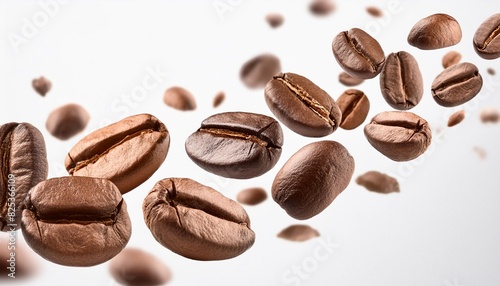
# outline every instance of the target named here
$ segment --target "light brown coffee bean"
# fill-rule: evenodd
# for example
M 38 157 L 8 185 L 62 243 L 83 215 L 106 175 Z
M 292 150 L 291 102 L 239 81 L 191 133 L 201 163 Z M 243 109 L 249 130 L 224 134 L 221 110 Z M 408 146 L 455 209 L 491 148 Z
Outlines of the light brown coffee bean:
M 379 8 L 374 6 L 370 6 L 366 8 L 367 13 L 372 16 L 375 17 L 382 17 L 383 15 L 383 11 Z
M 396 179 L 388 175 L 381 173 L 377 171 L 369 171 L 357 177 L 356 183 L 364 187 L 368 190 L 374 192 L 385 194 L 396 192 L 400 192 L 399 184 Z
M 284 20 L 284 18 L 282 14 L 278 13 L 270 13 L 266 15 L 265 19 L 271 28 L 277 28 L 283 24 Z
M 465 116 L 465 112 L 464 110 L 461 110 L 457 111 L 450 116 L 447 125 L 448 127 L 452 127 L 459 124 L 460 123 L 464 120 Z
M 483 85 L 483 81 L 477 67 L 470 63 L 464 62 L 452 66 L 446 69 L 435 78 L 432 84 L 432 90 L 431 90 L 434 100 L 440 105 L 446 107 L 452 107 L 460 105 L 474 98 L 480 91 Z
M 238 193 L 237 198 L 236 197 L 237 202 L 248 205 L 256 205 L 261 203 L 267 199 L 267 194 L 265 190 L 261 188 L 250 188 L 242 190 Z
M 298 242 L 303 242 L 320 236 L 320 233 L 315 229 L 307 225 L 301 224 L 297 224 L 289 226 L 278 233 L 277 236 L 278 237 L 286 240 Z
M 442 60 L 442 65 L 445 69 L 455 64 L 459 63 L 462 57 L 463 56 L 459 53 L 455 51 L 449 51 L 449 52 L 445 54 Z
M 473 40 L 475 50 L 477 54 L 481 57 L 485 59 L 495 59 L 500 57 L 500 12 L 491 16 L 487 19 L 479 26 L 474 35 Z
M 380 76 L 380 85 L 382 94 L 386 102 L 392 107 L 399 110 L 408 110 L 416 106 L 420 101 L 423 95 L 423 79 L 417 62 L 413 56 L 406 52 L 402 51 L 397 53 L 392 53 L 388 55 L 386 62 Z
M 455 45 L 459 43 L 462 37 L 462 32 L 459 23 L 452 17 L 446 14 L 434 14 L 422 19 L 415 24 L 408 35 L 408 43 L 413 46 L 423 50 L 427 50 L 438 49 Z
M 341 111 L 342 115 L 342 119 L 340 125 L 341 128 L 348 130 L 354 129 L 362 124 L 366 118 L 368 114 L 370 106 L 370 103 L 367 97 L 362 91 L 355 89 L 348 89 L 341 94 L 337 100 L 337 104 Z
M 330 14 L 335 11 L 336 7 L 333 1 L 331 0 L 312 0 L 310 3 L 309 8 L 310 12 L 314 15 L 319 16 L 326 16 Z
M 213 100 L 213 107 L 215 108 L 219 106 L 225 99 L 225 94 L 222 90 L 215 95 L 215 96 Z
M 492 108 L 484 108 L 480 113 L 480 119 L 482 122 L 483 123 L 497 123 L 500 119 L 500 110 Z
M 339 79 L 338 77 L 339 82 L 346 86 L 350 87 L 359 85 L 364 82 L 364 80 L 359 78 L 356 78 L 351 76 L 347 73 L 345 72 L 341 72 L 339 75 Z
M 416 158 L 425 152 L 430 144 L 432 139 L 431 130 L 426 120 L 411 112 L 391 111 L 378 113 L 364 128 L 365 135 L 371 145 L 382 154 L 394 161 L 408 161 Z
M 32 86 L 36 92 L 40 94 L 41 96 L 45 96 L 51 89 L 52 88 L 52 84 L 51 81 L 46 78 L 42 76 L 38 77 L 40 78 L 34 79 L 32 81 Z
M 46 127 L 50 134 L 57 138 L 61 140 L 65 140 L 69 139 L 79 133 L 83 131 L 87 125 L 89 121 L 90 117 L 89 113 L 81 106 L 77 104 L 67 104 L 58 108 L 51 112 L 47 119 L 46 123 Z
M 169 106 L 175 109 L 182 111 L 196 110 L 196 102 L 194 97 L 189 91 L 181 87 L 176 86 L 169 88 L 165 91 L 163 99 L 164 103 Z
M 492 68 L 488 68 L 487 70 L 488 74 L 492 75 L 493 77 L 496 73 L 495 70 Z
M 265 87 L 268 81 L 272 79 L 272 77 L 280 73 L 281 71 L 281 64 L 279 58 L 272 54 L 263 54 L 255 57 L 251 59 L 244 63 L 240 71 L 240 78 L 246 87 L 253 89 Z
M 184 257 L 196 260 L 221 260 L 236 257 L 250 248 L 255 240 L 255 234 L 250 228 L 250 220 L 244 209 L 237 203 L 225 197 L 214 189 L 187 178 L 168 178 L 157 182 L 145 199 L 143 205 L 143 211 L 146 224 L 157 241 L 165 247 Z

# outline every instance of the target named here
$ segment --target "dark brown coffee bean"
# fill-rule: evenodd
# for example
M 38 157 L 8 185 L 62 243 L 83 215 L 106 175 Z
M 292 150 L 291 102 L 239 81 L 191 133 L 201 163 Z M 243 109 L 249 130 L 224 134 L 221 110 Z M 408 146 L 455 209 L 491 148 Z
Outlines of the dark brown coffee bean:
M 261 188 L 249 188 L 243 190 L 238 193 L 236 200 L 240 203 L 248 205 L 256 205 L 261 203 L 267 199 L 267 194 L 265 190 Z
M 61 140 L 66 140 L 83 131 L 87 125 L 90 117 L 87 111 L 81 106 L 77 104 L 68 104 L 58 108 L 51 112 L 46 122 L 46 127 L 50 134 L 57 138 Z
M 333 99 L 322 89 L 305 77 L 291 73 L 284 73 L 276 76 L 268 83 L 265 89 L 265 99 L 268 106 L 275 116 L 285 125 L 293 131 L 304 136 L 313 137 L 321 137 L 333 133 L 338 127 L 342 116 L 339 108 Z
M 497 123 L 500 119 L 500 111 L 497 109 L 489 108 L 485 108 L 487 109 L 483 109 L 480 113 L 480 119 L 482 122 L 483 123 Z
M 438 49 L 455 45 L 459 43 L 462 37 L 462 32 L 459 23 L 452 17 L 446 14 L 434 14 L 422 19 L 415 24 L 408 35 L 408 43 L 413 46 L 423 50 L 427 50 Z
M 175 253 L 191 259 L 200 260 L 221 260 L 236 257 L 250 248 L 255 240 L 255 234 L 250 228 L 250 220 L 243 207 L 234 201 L 225 197 L 214 189 L 187 178 L 170 178 L 158 181 L 145 199 L 143 205 L 144 218 L 147 225 L 158 242 Z
M 163 99 L 165 104 L 175 109 L 182 111 L 196 110 L 196 102 L 194 96 L 187 90 L 181 87 L 175 86 L 170 88 L 165 91 Z
M 262 54 L 251 59 L 244 64 L 241 69 L 240 73 L 240 77 L 243 82 L 247 87 L 252 89 L 261 88 L 265 86 L 270 79 L 281 72 L 281 66 L 279 58 L 274 55 L 270 54 Z
M 304 220 L 315 216 L 320 213 L 333 202 L 333 200 L 349 185 L 354 169 L 354 159 L 343 145 L 334 141 L 320 141 L 306 145 L 298 151 L 288 160 L 277 174 L 272 185 L 272 198 L 292 217 L 299 220 Z
M 309 6 L 309 9 L 311 13 L 317 16 L 325 16 L 330 14 L 335 11 L 336 6 L 332 0 L 312 0 Z
M 462 55 L 459 53 L 455 51 L 449 51 L 449 52 L 445 54 L 442 60 L 442 65 L 445 69 L 460 62 Z
M 300 224 L 296 224 L 288 227 L 284 229 L 280 232 L 277 235 L 277 237 L 287 240 L 299 242 L 303 242 L 320 236 L 320 233 L 315 229 L 307 225 Z
M 199 166 L 207 171 L 224 177 L 242 179 L 257 177 L 269 171 L 277 162 L 281 154 L 283 139 L 282 129 L 277 121 L 270 117 L 260 114 L 241 112 L 229 112 L 212 115 L 203 121 L 200 128 L 186 140 L 185 147 L 188 156 Z
M 159 259 L 153 255 L 140 249 L 127 247 L 121 251 L 118 255 L 111 260 L 109 264 L 109 271 L 111 275 L 116 281 L 122 285 L 133 286 L 149 286 L 164 285 L 170 281 L 172 277 L 171 270 Z
M 416 158 L 425 152 L 431 142 L 431 130 L 426 120 L 425 120 L 411 112 L 391 111 L 380 113 L 373 118 L 370 123 L 365 126 L 364 131 L 366 137 L 371 145 L 382 154 L 394 161 L 408 161 Z
M 356 183 L 364 187 L 368 190 L 374 192 L 385 194 L 396 192 L 399 192 L 400 190 L 398 181 L 394 178 L 388 175 L 381 173 L 377 171 L 369 171 L 359 176 L 356 180 Z
M 386 62 L 380 76 L 380 82 L 381 92 L 386 102 L 395 109 L 400 110 L 408 110 L 416 106 L 420 101 L 423 95 L 423 79 L 417 62 L 413 56 L 406 52 L 402 51 L 397 53 L 392 53 L 388 55 Z
M 120 121 L 97 130 L 80 140 L 68 153 L 65 160 L 65 166 L 71 176 L 85 176 L 110 179 L 118 187 L 123 195 L 143 183 L 159 168 L 167 156 L 170 140 L 169 132 L 163 123 L 155 117 L 149 114 L 141 114 L 128 117 Z
M 364 79 L 369 79 L 378 75 L 382 69 L 385 61 L 385 55 L 378 41 L 362 30 L 354 27 L 353 29 L 339 33 L 334 39 L 332 45 L 333 53 L 338 64 L 348 73 L 352 76 Z
M 371 6 L 370 6 L 366 8 L 367 13 L 372 16 L 375 17 L 382 17 L 383 15 L 383 14 L 382 10 L 377 7 Z
M 500 57 L 500 12 L 491 16 L 482 23 L 476 31 L 474 35 L 473 41 L 475 50 L 477 54 L 481 57 L 485 59 L 495 59 Z
M 350 87 L 359 85 L 364 82 L 364 80 L 359 78 L 356 78 L 351 76 L 347 73 L 345 72 L 341 72 L 339 75 L 339 82 L 346 86 Z
M 0 183 L 0 231 L 13 231 L 20 228 L 20 222 L 23 203 L 27 193 L 33 187 L 40 182 L 46 179 L 48 174 L 48 168 L 46 150 L 44 138 L 38 129 L 29 123 L 7 123 L 0 126 L 0 157 L 1 161 L 0 170 L 1 174 Z
M 225 93 L 221 91 L 217 93 L 213 100 L 213 107 L 215 108 L 219 106 L 225 99 Z
M 432 84 L 432 94 L 435 101 L 440 105 L 446 107 L 452 107 L 460 105 L 474 98 L 480 91 L 483 85 L 483 81 L 477 67 L 470 63 L 464 62 L 452 66 L 446 69 L 435 78 Z
M 32 86 L 36 92 L 40 94 L 41 96 L 45 96 L 51 89 L 52 87 L 52 83 L 46 78 L 42 76 L 38 77 L 40 78 L 34 79 L 32 81 Z
M 0 232 L 0 285 L 17 285 L 15 281 L 31 278 L 37 274 L 40 268 L 39 265 L 35 259 L 33 253 L 29 247 L 19 238 L 19 234 L 16 232 L 12 232 L 6 233 Z M 3 282 L 8 281 L 10 282 Z
M 452 127 L 460 123 L 464 120 L 465 116 L 465 114 L 464 110 L 460 110 L 458 111 L 457 111 L 450 116 L 447 125 L 448 127 Z
M 265 18 L 267 23 L 273 28 L 277 28 L 282 25 L 284 21 L 284 16 L 279 13 L 268 13 Z
M 492 75 L 493 77 L 496 73 L 495 70 L 492 68 L 488 68 L 487 70 L 488 74 Z
M 49 261 L 66 266 L 93 266 L 107 261 L 119 253 L 126 245 L 131 235 L 131 223 L 127 211 L 126 204 L 116 186 L 111 182 L 105 179 L 101 179 L 75 176 L 49 179 L 40 183 L 30 190 L 25 200 L 25 208 L 22 213 L 22 233 L 29 246 L 42 257 Z
M 362 91 L 355 89 L 348 89 L 338 98 L 337 103 L 341 111 L 342 115 L 342 120 L 340 124 L 340 127 L 347 130 L 351 130 L 354 129 L 362 124 L 366 118 L 368 114 L 370 106 L 370 103 L 367 97 Z

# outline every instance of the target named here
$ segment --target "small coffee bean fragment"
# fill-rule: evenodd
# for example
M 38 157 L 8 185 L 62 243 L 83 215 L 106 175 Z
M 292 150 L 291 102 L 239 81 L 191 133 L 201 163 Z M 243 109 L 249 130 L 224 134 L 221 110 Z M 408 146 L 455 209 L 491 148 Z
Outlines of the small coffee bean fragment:
M 326 16 L 330 14 L 335 11 L 336 6 L 332 0 L 312 0 L 309 6 L 309 9 L 312 14 L 318 16 Z
M 41 96 L 45 96 L 51 89 L 52 88 L 52 84 L 51 81 L 46 78 L 42 76 L 38 77 L 40 78 L 34 79 L 32 81 L 32 86 L 36 92 L 40 94 Z
M 284 18 L 282 14 L 278 13 L 268 13 L 265 18 L 267 22 L 270 26 L 272 28 L 277 28 L 283 24 L 284 20 Z
M 383 15 L 383 13 L 381 9 L 377 7 L 371 6 L 370 6 L 366 8 L 367 13 L 372 16 L 375 17 L 382 17 Z
M 300 224 L 297 224 L 289 226 L 278 233 L 277 236 L 278 237 L 286 240 L 298 242 L 303 242 L 320 236 L 320 234 L 317 230 L 313 228 L 308 225 Z
M 254 89 L 265 87 L 268 81 L 272 79 L 272 77 L 280 73 L 281 71 L 281 64 L 279 58 L 272 54 L 263 54 L 255 57 L 251 59 L 244 63 L 240 71 L 240 78 L 247 88 Z
M 482 123 L 497 123 L 500 119 L 500 112 L 498 109 L 490 108 L 484 108 L 480 113 L 480 119 Z
M 487 70 L 488 74 L 489 74 L 493 76 L 497 73 L 496 72 L 493 68 L 488 68 Z
M 261 188 L 250 188 L 242 190 L 238 194 L 236 200 L 240 203 L 253 206 L 261 203 L 267 199 L 267 194 L 265 190 Z
M 445 54 L 442 60 L 442 65 L 445 69 L 455 64 L 459 63 L 462 58 L 462 55 L 459 53 L 455 51 L 449 51 L 449 52 Z
M 347 89 L 337 100 L 337 104 L 341 110 L 342 116 L 342 120 L 340 124 L 340 127 L 347 130 L 351 130 L 356 128 L 362 124 L 366 118 L 368 114 L 370 106 L 370 103 L 367 96 L 361 91 L 356 89 Z
M 383 194 L 387 194 L 400 191 L 399 185 L 398 181 L 394 178 L 388 175 L 381 173 L 377 171 L 369 171 L 359 176 L 356 180 L 356 183 L 366 188 L 367 190 Z
M 422 19 L 415 24 L 408 35 L 408 43 L 413 46 L 423 50 L 430 50 L 443 48 L 455 45 L 459 43 L 462 37 L 462 32 L 459 23 L 452 17 L 446 14 L 434 14 Z
M 364 82 L 364 80 L 359 78 L 356 78 L 351 76 L 347 73 L 345 72 L 341 72 L 338 79 L 340 83 L 346 86 L 351 87 L 359 85 Z
M 463 62 L 449 67 L 443 71 L 433 80 L 431 93 L 434 99 L 439 105 L 446 107 L 452 107 L 460 105 L 474 98 L 480 91 L 483 85 L 483 81 L 477 67 L 473 64 L 467 62 Z
M 57 138 L 61 140 L 67 140 L 79 133 L 83 131 L 89 122 L 90 116 L 86 110 L 81 106 L 77 104 L 68 104 L 60 107 L 51 112 L 46 122 L 46 127 L 50 134 Z
M 464 120 L 465 116 L 465 112 L 464 110 L 461 110 L 457 111 L 450 116 L 447 125 L 448 127 L 452 127 L 459 124 L 460 123 Z
M 479 26 L 474 35 L 473 40 L 475 50 L 478 55 L 483 58 L 490 60 L 495 59 L 500 57 L 500 12 L 491 16 L 487 19 Z
M 181 87 L 176 86 L 169 88 L 165 91 L 164 95 L 163 100 L 166 105 L 178 110 L 183 111 L 188 111 L 196 109 L 196 102 L 194 97 L 191 92 Z
M 220 90 L 215 96 L 213 100 L 213 107 L 215 108 L 222 104 L 225 99 L 225 93 L 221 91 Z

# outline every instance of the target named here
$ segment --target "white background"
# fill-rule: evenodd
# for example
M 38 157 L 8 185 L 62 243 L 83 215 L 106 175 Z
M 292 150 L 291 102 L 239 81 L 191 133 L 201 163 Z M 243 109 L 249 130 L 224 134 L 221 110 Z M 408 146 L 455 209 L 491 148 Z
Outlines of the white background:
M 487 17 L 498 12 L 498 1 L 396 1 L 395 9 L 389 9 L 389 1 L 337 1 L 337 11 L 326 17 L 315 17 L 308 10 L 308 1 L 285 0 L 279 1 L 72 1 L 61 5 L 44 23 L 42 6 L 35 1 L 0 1 L 0 122 L 30 122 L 41 130 L 46 140 L 51 177 L 67 175 L 63 165 L 65 154 L 82 137 L 104 124 L 134 114 L 148 112 L 160 118 L 167 126 L 171 135 L 170 151 L 163 165 L 149 180 L 125 196 L 133 226 L 133 232 L 128 246 L 139 247 L 155 254 L 172 269 L 173 279 L 169 285 L 385 285 L 421 285 L 444 286 L 500 285 L 500 124 L 481 124 L 479 112 L 486 107 L 500 108 L 500 74 L 489 76 L 485 70 L 490 67 L 500 73 L 499 60 L 489 61 L 481 59 L 473 51 L 472 38 L 476 29 Z M 339 130 L 323 139 L 306 138 L 292 132 L 284 126 L 285 142 L 282 155 L 276 167 L 263 176 L 248 180 L 228 180 L 206 173 L 188 158 L 184 150 L 184 140 L 198 128 L 201 121 L 213 113 L 240 110 L 272 115 L 265 103 L 262 89 L 248 90 L 239 79 L 240 66 L 248 59 L 263 52 L 275 53 L 281 60 L 283 71 L 305 75 L 336 99 L 345 88 L 337 80 L 340 69 L 331 52 L 331 41 L 337 33 L 355 27 L 366 29 L 380 42 L 386 54 L 403 50 L 410 52 L 418 61 L 424 78 L 425 94 L 420 104 L 411 111 L 429 120 L 435 138 L 429 150 L 414 162 L 395 163 L 374 150 L 364 137 L 362 127 L 352 131 Z M 261 205 L 246 208 L 257 236 L 255 245 L 241 256 L 227 261 L 201 262 L 187 259 L 173 253 L 156 242 L 143 221 L 142 201 L 155 182 L 166 177 L 188 177 L 213 187 L 232 199 L 242 188 L 262 186 L 269 192 L 274 176 L 290 156 L 307 143 L 325 139 L 340 141 L 355 158 L 356 168 L 351 185 L 322 213 L 304 222 L 293 220 L 270 198 Z M 483 90 L 474 100 L 458 108 L 443 108 L 431 99 L 430 86 L 435 76 L 442 71 L 441 58 L 449 50 L 460 51 L 463 60 L 477 64 L 484 80 Z M 454 47 L 431 51 L 422 51 L 410 46 L 406 39 L 411 28 L 419 19 L 438 12 L 450 14 L 462 24 L 463 40 Z M 21 285 L 115 285 L 107 270 L 108 264 L 85 268 L 64 267 L 49 262 L 33 254 L 39 271 L 32 279 L 16 281 Z M 45 130 L 45 119 L 54 108 L 67 103 L 79 103 L 88 110 L 92 118 L 84 132 L 67 141 L 59 141 Z M 353 182 L 356 177 L 371 169 L 391 174 L 400 180 L 401 193 L 384 195 L 369 192 Z M 173 85 L 183 86 L 195 95 L 198 107 L 194 112 L 181 112 L 163 105 L 163 90 Z M 321 233 L 321 237 L 302 243 L 289 242 L 275 237 L 280 230 L 293 223 L 307 223 Z M 148 74 L 148 67 L 168 74 L 155 87 L 129 105 L 124 101 Z M 370 118 L 382 111 L 391 110 L 380 95 L 378 77 L 357 87 L 367 94 L 371 102 Z M 30 87 L 32 79 L 43 74 L 53 82 L 53 89 L 43 98 Z M 263 19 L 268 12 L 281 12 L 285 18 L 284 26 L 272 30 Z M 466 109 L 466 120 L 454 128 L 446 128 L 448 116 L 458 109 Z M 227 100 L 216 110 L 211 106 L 213 97 L 221 89 L 227 94 Z M 369 4 L 384 9 L 384 18 L 374 18 L 364 11 Z M 23 32 L 26 22 L 42 24 L 31 34 Z M 219 14 L 213 3 L 232 5 L 231 9 Z M 27 39 L 15 49 L 10 40 L 16 35 Z M 483 160 L 474 150 L 475 146 L 485 150 L 487 155 Z M 336 246 L 329 253 L 321 247 L 329 241 Z M 328 255 L 318 260 L 316 248 Z M 302 276 L 293 273 L 294 266 L 301 268 Z M 0 285 L 11 285 L 11 280 L 0 280 Z

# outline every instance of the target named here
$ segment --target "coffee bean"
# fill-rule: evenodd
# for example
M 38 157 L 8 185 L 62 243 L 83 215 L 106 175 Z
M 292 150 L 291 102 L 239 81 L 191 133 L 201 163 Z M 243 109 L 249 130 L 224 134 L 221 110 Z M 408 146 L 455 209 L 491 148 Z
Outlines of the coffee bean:
M 37 184 L 47 178 L 48 172 L 48 168 L 46 150 L 44 138 L 38 129 L 29 123 L 16 123 L 12 122 L 0 126 L 0 157 L 1 161 L 0 170 L 1 174 L 0 183 L 0 230 L 5 232 L 20 228 L 20 222 L 23 202 L 29 190 Z
M 364 187 L 368 190 L 374 192 L 385 194 L 395 192 L 399 192 L 400 190 L 398 181 L 394 178 L 388 175 L 381 173 L 377 171 L 369 171 L 359 176 L 356 180 L 356 183 Z
M 299 242 L 303 242 L 320 236 L 320 233 L 315 229 L 307 225 L 300 224 L 296 224 L 288 227 L 284 229 L 280 232 L 277 235 L 277 237 L 287 240 Z
M 497 109 L 489 108 L 485 108 L 487 109 L 483 109 L 480 113 L 480 119 L 482 122 L 483 123 L 497 123 L 500 119 L 500 111 Z
M 31 250 L 19 237 L 17 232 L 4 233 L 0 231 L 0 285 L 18 285 L 13 281 L 31 278 L 39 273 L 39 264 L 34 258 L 33 252 Z M 11 261 L 14 260 L 14 266 L 11 266 Z M 8 282 L 2 282 L 4 281 L 10 281 Z
M 373 6 L 370 6 L 366 8 L 367 13 L 370 15 L 374 17 L 382 17 L 383 15 L 383 14 L 382 10 L 378 8 Z
M 196 102 L 194 97 L 189 91 L 181 87 L 175 86 L 170 88 L 165 91 L 163 99 L 165 104 L 175 109 L 182 111 L 196 110 Z
M 459 43 L 462 37 L 462 32 L 459 23 L 452 17 L 446 14 L 434 14 L 422 19 L 415 24 L 408 35 L 408 43 L 413 46 L 423 50 L 427 50 L 438 49 L 455 45 Z
M 92 266 L 105 262 L 119 253 L 126 245 L 131 235 L 131 223 L 127 211 L 126 204 L 116 186 L 111 182 L 105 179 L 101 179 L 75 176 L 49 179 L 40 183 L 30 190 L 25 200 L 25 208 L 22 213 L 21 229 L 24 237 L 29 246 L 42 257 L 49 261 L 66 266 Z
M 460 62 L 462 55 L 459 53 L 455 51 L 451 51 L 447 53 L 446 53 L 443 58 L 442 61 L 442 65 L 445 69 Z
M 336 6 L 332 0 L 312 0 L 309 6 L 309 9 L 312 14 L 318 16 L 325 16 L 330 14 L 335 11 Z
M 241 69 L 240 73 L 240 77 L 243 82 L 247 87 L 252 89 L 261 88 L 265 86 L 269 80 L 271 80 L 273 76 L 280 73 L 281 69 L 280 59 L 274 55 L 270 54 L 262 54 L 251 59 L 244 64 Z
M 440 105 L 446 107 L 452 107 L 460 105 L 474 98 L 480 91 L 483 85 L 483 81 L 477 67 L 470 63 L 464 62 L 452 66 L 446 69 L 435 78 L 432 84 L 432 94 L 435 101 Z
M 167 156 L 170 142 L 170 135 L 164 124 L 155 117 L 149 114 L 139 114 L 124 119 L 95 131 L 80 140 L 68 153 L 65 160 L 65 166 L 71 176 L 85 176 L 110 179 L 118 187 L 123 195 L 146 181 L 160 166 Z
M 447 125 L 448 127 L 452 127 L 460 123 L 464 120 L 465 116 L 465 114 L 464 110 L 460 110 L 458 111 L 457 111 L 450 116 Z
M 237 202 L 248 205 L 256 205 L 261 203 L 267 199 L 267 194 L 265 190 L 261 188 L 250 188 L 242 190 L 238 193 L 237 198 L 236 197 Z
M 284 16 L 278 13 L 268 13 L 265 18 L 267 23 L 273 28 L 277 28 L 283 24 L 284 20 Z
M 81 106 L 77 104 L 68 104 L 60 107 L 51 112 L 46 122 L 46 127 L 50 134 L 57 138 L 61 140 L 66 140 L 83 131 L 87 125 L 90 117 L 87 111 Z
M 488 68 L 487 70 L 488 74 L 492 75 L 493 77 L 496 73 L 495 70 L 492 68 Z
M 359 85 L 364 82 L 364 80 L 359 78 L 356 78 L 351 76 L 347 73 L 345 72 L 341 72 L 339 75 L 339 82 L 344 85 L 350 87 Z
M 224 177 L 242 179 L 257 177 L 269 171 L 277 162 L 281 154 L 283 139 L 282 129 L 277 121 L 270 117 L 260 114 L 241 112 L 229 112 L 212 115 L 203 121 L 200 128 L 186 140 L 185 147 L 188 156 L 199 166 L 207 171 Z
M 385 61 L 385 55 L 379 43 L 372 37 L 364 31 L 354 27 L 353 29 L 339 33 L 334 39 L 332 45 L 332 49 L 336 60 L 343 70 L 350 74 L 351 76 L 363 79 L 369 79 L 378 75 L 382 69 Z
M 221 91 L 219 92 L 215 95 L 215 96 L 213 100 L 213 107 L 215 108 L 219 106 L 225 99 L 225 93 Z
M 293 131 L 304 136 L 313 137 L 321 137 L 333 133 L 338 127 L 342 116 L 339 108 L 333 99 L 322 89 L 305 77 L 291 73 L 284 73 L 276 76 L 268 83 L 265 89 L 265 99 L 269 108 L 278 119 L 285 125 Z
M 127 247 L 121 251 L 118 255 L 111 260 L 109 264 L 109 271 L 111 275 L 116 281 L 122 285 L 137 286 L 145 286 L 164 285 L 170 281 L 172 276 L 171 270 L 159 259 L 153 255 L 140 249 Z
M 474 35 L 473 40 L 475 50 L 477 54 L 481 57 L 485 59 L 495 59 L 500 57 L 500 12 L 491 16 L 487 19 L 479 26 Z
M 250 221 L 246 212 L 238 203 L 225 197 L 214 189 L 187 178 L 168 178 L 157 182 L 145 199 L 143 205 L 144 219 L 156 240 L 165 247 L 178 254 L 187 258 L 198 260 L 221 260 L 236 257 L 250 248 L 255 240 L 255 234 L 250 228 Z
M 417 62 L 413 56 L 406 52 L 402 51 L 397 53 L 392 53 L 388 55 L 386 62 L 380 76 L 380 82 L 381 92 L 386 102 L 395 109 L 400 110 L 408 110 L 416 106 L 420 101 L 423 95 L 423 79 Z
M 288 160 L 277 174 L 272 185 L 272 197 L 290 216 L 296 219 L 303 220 L 313 217 L 320 213 L 333 202 L 333 200 L 349 185 L 354 169 L 354 159 L 343 145 L 334 141 L 320 141 L 306 145 L 298 151 Z
M 394 161 L 408 161 L 416 158 L 426 151 L 431 142 L 431 130 L 426 120 L 423 119 L 415 114 L 410 112 L 392 111 L 378 113 L 365 127 L 364 132 L 366 137 L 371 145 L 382 154 Z
M 370 108 L 370 103 L 366 95 L 362 91 L 355 89 L 348 89 L 338 98 L 337 103 L 341 111 L 342 115 L 342 120 L 340 124 L 340 127 L 347 130 L 351 130 L 354 129 L 363 123 L 367 116 Z
M 46 78 L 42 76 L 38 77 L 40 78 L 34 79 L 32 81 L 32 86 L 36 92 L 40 94 L 41 96 L 45 96 L 51 89 L 52 88 L 52 84 L 51 81 Z

